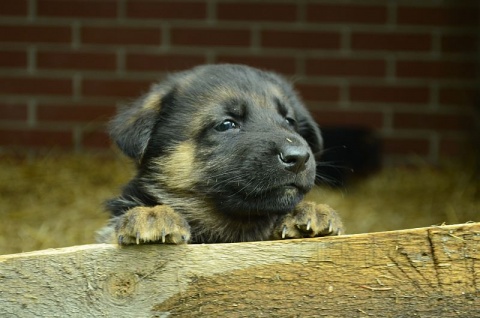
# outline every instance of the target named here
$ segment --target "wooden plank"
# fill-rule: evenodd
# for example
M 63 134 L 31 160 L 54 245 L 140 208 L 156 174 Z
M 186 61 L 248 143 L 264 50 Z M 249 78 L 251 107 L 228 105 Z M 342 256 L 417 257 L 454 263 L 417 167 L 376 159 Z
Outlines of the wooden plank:
M 156 245 L 121 247 L 104 244 L 79 246 L 0 256 L 0 317 L 7 317 L 178 317 L 222 316 L 227 317 L 370 317 L 480 317 L 480 223 L 456 225 L 314 239 L 226 244 L 194 245 Z

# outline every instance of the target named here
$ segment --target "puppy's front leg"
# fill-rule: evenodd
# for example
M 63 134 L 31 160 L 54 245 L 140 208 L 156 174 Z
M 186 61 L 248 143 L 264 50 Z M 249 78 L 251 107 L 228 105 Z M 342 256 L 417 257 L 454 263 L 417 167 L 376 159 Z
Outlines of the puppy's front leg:
M 272 237 L 274 239 L 299 238 L 338 235 L 344 233 L 344 229 L 343 224 L 338 214 L 329 206 L 325 204 L 317 204 L 313 202 L 300 202 L 293 211 L 279 220 L 273 230 Z
M 169 243 L 178 244 L 187 243 L 190 239 L 190 227 L 182 215 L 176 212 L 170 207 L 166 205 L 160 205 L 152 207 L 136 207 L 129 210 L 124 214 L 118 217 L 115 221 L 115 233 L 119 244 L 127 245 L 128 244 L 153 243 Z

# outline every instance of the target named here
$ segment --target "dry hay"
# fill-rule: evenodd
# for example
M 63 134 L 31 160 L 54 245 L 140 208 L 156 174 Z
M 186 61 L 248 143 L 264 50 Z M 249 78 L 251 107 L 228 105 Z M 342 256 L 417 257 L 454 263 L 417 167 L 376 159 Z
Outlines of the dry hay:
M 103 226 L 108 217 L 102 208 L 103 201 L 117 194 L 120 188 L 133 174 L 131 164 L 124 159 L 95 155 L 73 155 L 49 155 L 32 159 L 21 159 L 5 156 L 0 158 L 0 211 L 2 218 L 0 225 L 0 254 L 4 254 L 48 248 L 93 243 L 96 230 Z M 312 191 L 308 198 L 321 202 L 328 203 L 339 211 L 344 219 L 349 233 L 368 232 L 426 226 L 434 224 L 480 221 L 480 184 L 473 174 L 473 170 L 463 163 L 450 163 L 444 164 L 441 169 L 422 164 L 414 168 L 389 168 L 372 177 L 342 189 L 317 188 Z
M 102 205 L 104 200 L 115 195 L 122 184 L 126 182 L 131 175 L 129 162 L 100 156 L 84 155 L 49 155 L 33 159 L 20 159 L 4 158 L 0 159 L 0 211 L 2 218 L 0 225 L 0 254 L 20 252 L 47 248 L 68 246 L 80 244 L 93 243 L 95 239 L 94 234 L 108 219 L 107 213 L 103 212 Z

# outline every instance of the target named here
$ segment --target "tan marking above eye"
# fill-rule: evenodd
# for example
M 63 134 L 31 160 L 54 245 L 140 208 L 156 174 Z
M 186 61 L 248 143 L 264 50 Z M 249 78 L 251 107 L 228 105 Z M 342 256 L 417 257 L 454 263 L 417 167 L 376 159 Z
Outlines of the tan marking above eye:
M 272 95 L 273 96 L 281 100 L 284 99 L 284 94 L 281 89 L 281 88 L 276 85 L 270 83 L 270 85 L 268 85 L 268 87 L 271 91 Z

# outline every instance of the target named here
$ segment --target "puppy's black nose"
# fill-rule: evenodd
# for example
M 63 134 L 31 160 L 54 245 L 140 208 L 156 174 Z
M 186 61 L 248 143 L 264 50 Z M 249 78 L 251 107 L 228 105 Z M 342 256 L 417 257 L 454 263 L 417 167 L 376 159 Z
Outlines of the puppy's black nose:
M 297 173 L 305 169 L 305 163 L 309 160 L 310 156 L 308 150 L 304 147 L 288 145 L 282 148 L 279 154 L 279 158 L 280 162 L 286 170 Z

